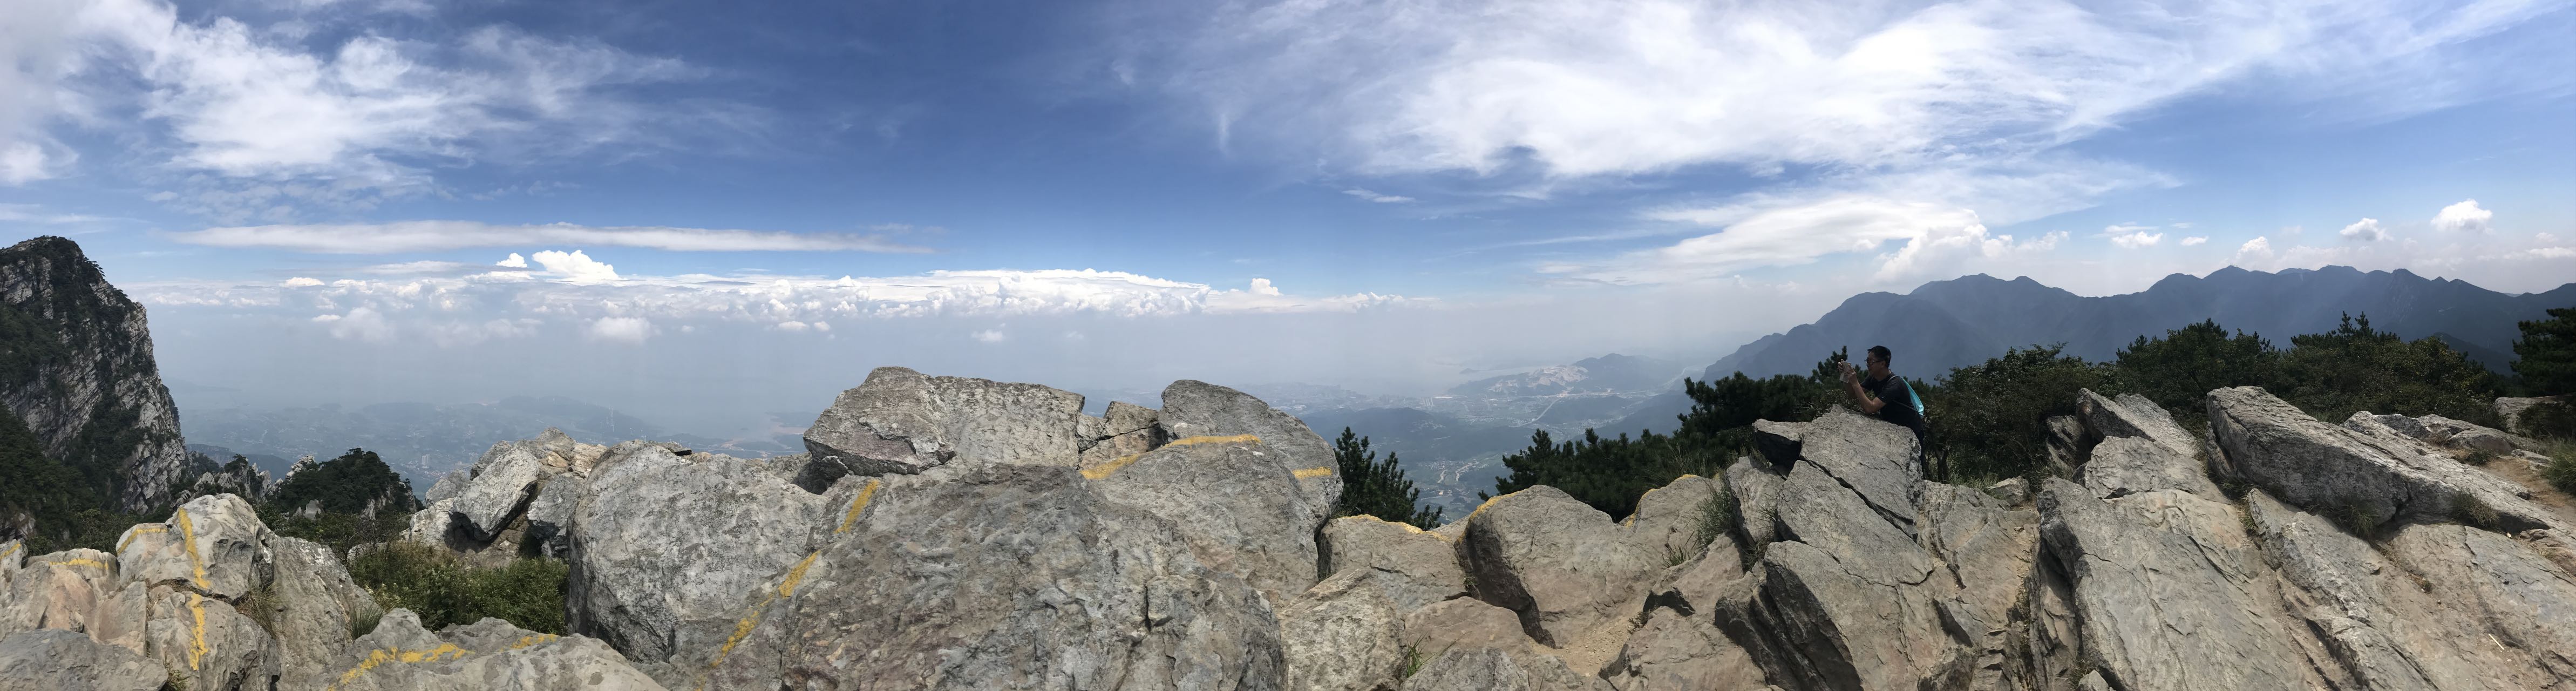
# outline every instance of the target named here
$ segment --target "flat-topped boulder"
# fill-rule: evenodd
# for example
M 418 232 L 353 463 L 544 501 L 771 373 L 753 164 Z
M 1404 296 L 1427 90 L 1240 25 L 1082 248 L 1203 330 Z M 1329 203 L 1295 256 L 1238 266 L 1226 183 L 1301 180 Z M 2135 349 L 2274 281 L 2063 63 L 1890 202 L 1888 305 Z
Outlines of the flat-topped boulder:
M 2331 506 L 2346 514 L 2371 517 L 2373 523 L 2404 519 L 2445 520 L 2463 495 L 2492 508 L 2504 528 L 2516 531 L 2535 528 L 2567 529 L 2551 512 L 2522 498 L 2519 486 L 2469 467 L 2449 456 L 2406 438 L 2362 432 L 2322 422 L 2257 387 L 2238 387 L 2212 391 L 2207 398 L 2213 436 L 2226 462 L 2220 465 L 2287 503 L 2315 511 Z
M 903 367 L 881 367 L 873 370 L 861 385 L 843 392 L 803 435 L 811 459 L 798 483 L 815 492 L 843 475 L 913 474 L 952 463 L 1074 466 L 1079 463 L 1078 439 L 1083 396 L 1041 385 L 927 375 Z

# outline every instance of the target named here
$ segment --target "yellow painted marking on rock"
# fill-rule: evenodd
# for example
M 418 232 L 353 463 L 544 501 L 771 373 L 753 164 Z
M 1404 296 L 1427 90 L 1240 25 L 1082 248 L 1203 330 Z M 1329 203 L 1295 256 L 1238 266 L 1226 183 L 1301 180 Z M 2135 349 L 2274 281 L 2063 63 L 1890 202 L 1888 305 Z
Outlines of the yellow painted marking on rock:
M 819 550 L 811 553 L 790 570 L 778 589 L 778 595 L 782 597 L 791 596 L 797 586 L 819 555 Z
M 472 653 L 448 643 L 442 643 L 434 648 L 408 651 L 379 649 L 373 650 L 354 668 L 345 673 L 331 688 L 337 688 L 353 681 L 366 672 L 385 664 L 414 664 L 422 662 L 437 661 L 443 657 L 450 660 L 459 659 Z M 553 636 L 546 634 L 549 639 Z
M 16 542 L 11 542 L 5 550 L 0 550 L 0 559 L 5 559 L 19 550 L 20 544 Z
M 508 649 L 515 650 L 534 645 L 553 642 L 561 637 L 553 634 L 545 634 L 541 633 L 523 637 Z
M 143 534 L 158 534 L 167 532 L 167 526 L 149 524 L 134 526 L 120 542 L 116 551 L 120 553 L 126 550 L 134 539 Z
M 820 550 L 812 552 L 786 573 L 778 587 L 752 606 L 746 616 L 739 620 L 735 631 L 719 649 L 707 666 L 710 670 L 717 667 L 742 640 L 753 630 L 768 606 L 780 598 L 792 596 L 795 589 L 819 556 Z
M 87 566 L 99 568 L 103 570 L 111 568 L 111 563 L 93 559 L 81 558 L 68 558 L 42 563 L 65 566 Z
M 1261 443 L 1262 441 L 1257 435 L 1247 434 L 1226 436 L 1193 436 L 1169 442 L 1164 446 L 1186 446 L 1202 444 L 1227 443 Z
M 195 631 L 194 640 L 189 652 L 189 662 L 192 670 L 201 670 L 201 662 L 208 649 L 205 639 L 206 616 L 202 596 L 192 592 L 190 596 L 189 607 L 194 615 Z
M 863 486 L 847 511 L 844 520 L 836 530 L 835 535 L 843 533 L 850 529 L 858 518 L 862 510 L 870 501 L 882 484 L 880 480 L 872 479 Z
M 183 547 L 191 565 L 193 582 L 200 589 L 208 588 L 204 565 L 194 542 L 193 523 L 183 507 L 175 511 L 173 515 L 182 531 Z
M 1310 479 L 1320 477 L 1327 477 L 1333 475 L 1335 471 L 1334 467 L 1326 466 L 1328 467 L 1321 467 L 1295 470 L 1291 474 L 1298 479 Z
M 1141 458 L 1142 454 L 1130 454 L 1092 467 L 1083 469 L 1081 473 L 1085 478 L 1093 480 L 1105 479 L 1117 471 L 1135 462 Z

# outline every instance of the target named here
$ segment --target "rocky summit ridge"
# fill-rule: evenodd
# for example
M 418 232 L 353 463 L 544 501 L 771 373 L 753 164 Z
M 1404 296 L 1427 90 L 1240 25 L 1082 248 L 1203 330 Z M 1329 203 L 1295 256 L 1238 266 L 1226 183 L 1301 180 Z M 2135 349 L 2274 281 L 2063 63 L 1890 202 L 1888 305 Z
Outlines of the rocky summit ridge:
M 270 532 L 237 496 L 196 497 L 163 522 L 132 527 L 114 550 L 27 555 L 0 544 L 0 689 L 574 689 L 1519 689 L 1631 691 L 1669 689 L 2540 689 L 2576 686 L 2576 562 L 2565 504 L 2464 458 L 2533 463 L 2530 441 L 2448 419 L 2359 414 L 2339 425 L 2318 421 L 2254 387 L 2209 392 L 2205 433 L 2140 398 L 2079 394 L 2080 415 L 2050 421 L 2060 476 L 1971 488 L 1924 480 L 1907 430 L 1837 409 L 1811 421 L 1757 423 L 1757 448 L 1717 477 L 1685 476 L 1640 498 L 1635 515 L 1614 518 L 1545 485 L 1498 497 L 1435 530 L 1331 512 L 1342 487 L 1329 445 L 1290 416 L 1234 389 L 1188 380 L 1170 385 L 1159 410 L 1119 403 L 1092 417 L 1064 390 L 882 368 L 841 396 L 807 433 L 808 454 L 746 460 L 661 442 L 583 443 L 559 433 L 495 444 L 471 469 L 439 481 L 403 538 L 490 563 L 534 553 L 568 561 L 565 636 L 528 632 L 496 619 L 429 632 L 410 611 L 379 612 L 326 548 Z

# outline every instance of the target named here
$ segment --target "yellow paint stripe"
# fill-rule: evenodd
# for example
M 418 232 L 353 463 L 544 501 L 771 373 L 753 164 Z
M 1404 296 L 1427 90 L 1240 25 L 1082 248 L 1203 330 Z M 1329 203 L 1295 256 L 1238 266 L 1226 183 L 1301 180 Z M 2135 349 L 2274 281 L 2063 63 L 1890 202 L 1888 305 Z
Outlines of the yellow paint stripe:
M 868 505 L 882 484 L 880 480 L 870 479 L 860 491 L 845 514 L 845 518 L 835 532 L 836 536 L 850 529 L 858 518 L 863 508 Z
M 135 538 L 143 534 L 162 534 L 167 532 L 167 526 L 151 524 L 141 524 L 133 527 L 121 541 L 115 550 L 120 553 L 124 552 Z M 0 554 L 0 557 L 5 557 L 5 554 Z
M 174 516 L 182 532 L 183 546 L 191 566 L 194 584 L 201 589 L 209 588 L 202 559 L 196 547 L 192 521 L 185 508 L 175 510 Z
M 195 639 L 189 651 L 190 669 L 202 671 L 201 662 L 208 649 L 205 639 L 206 616 L 202 596 L 192 592 L 190 596 L 189 607 L 194 615 L 195 627 Z
M 1335 468 L 1327 466 L 1328 467 L 1321 467 L 1295 470 L 1291 474 L 1298 479 L 1308 479 L 1332 476 L 1335 472 Z
M 21 545 L 17 542 L 12 541 L 5 550 L 0 550 L 0 559 L 4 559 L 18 551 Z
M 558 640 L 561 636 L 541 633 L 523 637 L 508 649 L 513 650 L 521 649 L 533 645 L 548 643 Z
M 1143 454 L 1130 454 L 1089 468 L 1085 468 L 1081 471 L 1083 476 L 1088 479 L 1095 480 L 1103 479 L 1109 476 L 1140 459 Z
M 1184 438 L 1167 443 L 1165 446 L 1186 446 L 1202 444 L 1225 443 L 1261 443 L 1261 439 L 1257 435 L 1247 434 L 1226 436 L 1195 436 Z
M 472 653 L 448 643 L 442 643 L 434 648 L 408 651 L 379 649 L 373 650 L 354 668 L 345 673 L 330 687 L 335 689 L 353 681 L 368 671 L 386 664 L 414 664 L 422 662 L 438 661 L 443 657 L 449 660 L 459 659 Z M 541 634 L 550 640 L 554 637 L 549 634 Z M 522 645 L 528 644 L 528 639 L 522 638 Z
M 111 568 L 113 564 L 99 560 L 83 558 L 68 558 L 59 560 L 40 563 L 64 566 L 89 566 L 99 568 L 103 570 Z

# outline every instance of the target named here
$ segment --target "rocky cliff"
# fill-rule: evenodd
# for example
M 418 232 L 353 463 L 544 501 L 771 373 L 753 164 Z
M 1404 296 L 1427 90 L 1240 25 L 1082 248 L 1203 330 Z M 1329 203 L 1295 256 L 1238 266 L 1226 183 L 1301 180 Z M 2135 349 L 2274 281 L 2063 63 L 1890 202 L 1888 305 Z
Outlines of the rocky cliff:
M 1240 391 L 1190 380 L 1172 384 L 1160 410 L 1117 404 L 1095 418 L 1063 390 L 883 368 L 845 393 L 808 433 L 809 454 L 746 460 L 653 441 L 587 445 L 558 433 L 496 445 L 470 470 L 440 482 L 406 538 L 493 562 L 532 552 L 569 561 L 565 637 L 528 633 L 494 619 L 433 632 L 399 609 L 359 637 L 344 627 L 374 614 L 328 553 L 270 533 L 232 496 L 199 497 L 165 523 L 135 526 L 112 553 L 77 551 L 29 557 L 0 542 L 0 687 L 153 688 L 175 677 L 193 688 L 367 688 L 1656 690 L 1663 689 L 2545 689 L 2576 685 L 2576 560 L 2566 496 L 2518 481 L 2510 464 L 2542 462 L 2521 438 L 2454 421 L 2365 414 L 2328 425 L 2252 387 L 2209 392 L 2207 433 L 2194 433 L 2144 399 L 2080 394 L 2078 415 L 2051 422 L 2064 476 L 1968 488 L 1922 480 L 1910 432 L 1849 412 L 1757 425 L 1759 450 L 1713 478 L 1685 476 L 1640 498 L 1635 516 L 1610 517 L 1548 486 L 1494 498 L 1459 521 L 1428 531 L 1363 516 L 1327 519 L 1340 488 L 1328 446 L 1293 418 Z
M 45 454 L 77 469 L 86 479 L 108 490 L 115 510 L 138 511 L 154 505 L 168 506 L 172 490 L 189 468 L 175 408 L 157 372 L 144 309 L 107 282 L 101 271 L 72 241 L 57 237 L 38 237 L 0 251 L 0 401 L 38 436 Z

